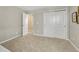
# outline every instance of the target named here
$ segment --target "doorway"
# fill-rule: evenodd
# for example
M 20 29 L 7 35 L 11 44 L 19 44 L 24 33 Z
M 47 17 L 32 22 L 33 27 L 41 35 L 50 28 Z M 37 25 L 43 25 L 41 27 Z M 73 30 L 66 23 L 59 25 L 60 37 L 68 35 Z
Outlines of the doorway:
M 33 23 L 33 18 L 31 14 L 26 14 L 24 11 L 22 17 L 23 15 L 23 21 L 22 25 L 23 23 L 22 30 L 22 35 L 27 35 L 28 33 L 32 33 L 32 29 L 33 25 L 32 27 Z

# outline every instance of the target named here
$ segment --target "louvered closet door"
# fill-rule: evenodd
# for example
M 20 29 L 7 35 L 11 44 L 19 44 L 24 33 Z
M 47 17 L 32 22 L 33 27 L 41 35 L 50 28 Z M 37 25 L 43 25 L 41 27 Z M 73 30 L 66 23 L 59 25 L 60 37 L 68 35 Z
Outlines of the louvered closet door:
M 65 11 L 61 11 L 57 12 L 50 12 L 44 13 L 44 35 L 46 36 L 60 38 L 65 39 L 66 37 L 66 20 Z

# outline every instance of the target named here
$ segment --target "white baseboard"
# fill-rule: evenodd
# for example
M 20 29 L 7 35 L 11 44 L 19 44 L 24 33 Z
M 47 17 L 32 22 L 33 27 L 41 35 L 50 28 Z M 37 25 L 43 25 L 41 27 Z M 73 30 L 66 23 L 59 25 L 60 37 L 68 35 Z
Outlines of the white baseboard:
M 1 44 L 8 41 L 12 40 L 22 35 L 18 35 L 16 36 L 11 38 L 3 41 L 1 42 L 0 43 Z
M 38 36 L 50 38 L 58 38 L 56 37 L 47 36 L 40 34 L 38 34 L 32 33 L 33 35 Z M 70 40 L 68 39 L 63 39 L 66 40 Z M 60 39 L 62 39 L 61 37 Z
M 12 52 L 3 46 L 1 45 L 0 45 L 0 52 Z
M 40 34 L 31 33 L 34 34 L 32 35 L 38 36 L 50 38 L 54 38 L 56 37 L 51 37 Z
M 46 37 L 46 36 L 39 34 L 31 33 L 36 36 Z
M 79 48 L 69 39 L 68 41 L 72 44 L 75 49 L 79 52 Z

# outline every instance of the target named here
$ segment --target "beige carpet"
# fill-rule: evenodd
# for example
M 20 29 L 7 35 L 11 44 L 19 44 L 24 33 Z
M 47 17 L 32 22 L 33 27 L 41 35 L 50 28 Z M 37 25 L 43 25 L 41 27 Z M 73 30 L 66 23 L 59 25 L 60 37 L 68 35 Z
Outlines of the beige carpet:
M 1 45 L 5 47 L 11 51 L 14 52 L 77 52 L 77 50 L 70 44 L 71 43 L 67 41 L 67 40 L 55 38 L 50 38 L 37 36 L 31 35 L 29 34 L 23 37 L 20 37 L 9 41 L 2 44 Z

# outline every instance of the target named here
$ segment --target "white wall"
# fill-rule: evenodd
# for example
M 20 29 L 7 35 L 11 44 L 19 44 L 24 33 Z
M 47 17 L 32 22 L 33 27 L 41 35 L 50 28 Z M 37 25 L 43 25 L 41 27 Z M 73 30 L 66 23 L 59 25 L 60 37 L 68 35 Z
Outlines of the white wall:
M 43 34 L 43 14 L 41 13 L 36 13 L 34 14 L 33 15 L 33 33 L 36 34 Z
M 72 13 L 77 11 L 77 7 L 75 6 L 74 6 L 70 8 L 70 39 L 79 49 L 79 24 L 73 23 L 72 20 Z
M 16 36 L 21 35 L 21 14 L 22 12 L 19 8 L 15 7 L 0 7 L 0 42 L 4 41 L 11 38 Z

